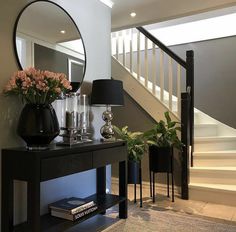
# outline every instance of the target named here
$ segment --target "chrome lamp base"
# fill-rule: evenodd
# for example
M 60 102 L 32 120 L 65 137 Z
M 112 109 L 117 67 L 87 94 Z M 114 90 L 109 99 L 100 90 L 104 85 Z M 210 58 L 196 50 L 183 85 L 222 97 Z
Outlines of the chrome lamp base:
M 113 118 L 113 113 L 111 111 L 111 107 L 109 106 L 107 106 L 106 111 L 103 112 L 102 117 L 102 118 L 105 122 L 105 124 L 101 127 L 100 132 L 103 138 L 100 140 L 105 141 L 113 141 L 115 140 L 114 136 L 114 132 L 113 127 L 111 123 L 111 122 Z

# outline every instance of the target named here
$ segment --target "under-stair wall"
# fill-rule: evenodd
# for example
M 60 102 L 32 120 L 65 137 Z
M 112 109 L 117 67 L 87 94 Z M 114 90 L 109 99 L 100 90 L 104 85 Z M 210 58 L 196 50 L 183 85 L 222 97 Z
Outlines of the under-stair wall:
M 142 108 L 142 107 L 135 102 L 135 100 L 126 93 L 125 93 L 124 97 L 125 105 L 121 107 L 114 107 L 113 106 L 112 111 L 114 115 L 113 124 L 119 126 L 117 127 L 122 127 L 126 125 L 129 125 L 129 129 L 132 131 L 144 131 L 148 130 L 152 128 L 155 122 L 154 119 L 149 116 Z M 181 183 L 181 174 L 180 170 L 181 166 L 180 162 L 181 162 L 180 158 L 177 153 L 175 156 L 174 170 L 175 170 L 174 174 L 175 185 L 180 187 Z M 143 181 L 149 182 L 148 162 L 148 154 L 146 153 L 142 161 Z M 166 184 L 166 175 L 164 174 L 159 174 L 158 173 L 156 182 L 162 184 Z M 117 177 L 118 177 L 118 165 L 113 165 L 112 168 L 112 176 Z M 158 191 L 158 187 L 159 189 L 158 184 L 157 185 L 157 193 Z

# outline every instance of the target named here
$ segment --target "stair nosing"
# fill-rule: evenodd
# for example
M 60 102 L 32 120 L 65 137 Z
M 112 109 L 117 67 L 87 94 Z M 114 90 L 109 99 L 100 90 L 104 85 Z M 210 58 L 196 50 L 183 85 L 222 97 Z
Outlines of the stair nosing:
M 215 142 L 219 141 L 217 142 L 233 141 L 235 140 L 236 142 L 236 136 L 214 136 L 202 137 L 198 136 L 200 137 L 195 137 L 194 139 L 194 143 L 198 143 L 211 142 Z
M 225 185 L 225 186 L 221 184 L 215 184 L 213 185 L 215 186 L 206 184 L 198 183 L 190 183 L 189 186 L 191 188 L 207 189 L 209 192 L 209 190 L 212 191 L 218 191 L 232 193 L 236 193 L 236 189 L 230 189 L 230 186 L 234 187 L 233 186 L 235 185 Z M 226 188 L 221 188 L 224 186 Z

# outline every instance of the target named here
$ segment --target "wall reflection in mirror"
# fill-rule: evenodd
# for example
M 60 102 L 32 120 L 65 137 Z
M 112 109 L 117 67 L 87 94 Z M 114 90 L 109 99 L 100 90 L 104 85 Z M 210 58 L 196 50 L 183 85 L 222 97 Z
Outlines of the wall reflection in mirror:
M 83 80 L 86 66 L 86 55 L 82 38 L 80 33 L 75 23 L 66 11 L 56 4 L 48 1 L 39 1 L 28 4 L 22 11 L 17 20 L 15 28 L 15 49 L 18 62 L 21 69 L 24 69 L 28 67 L 34 67 L 38 69 L 65 73 L 68 77 L 70 81 L 74 83 L 75 88 L 79 88 Z

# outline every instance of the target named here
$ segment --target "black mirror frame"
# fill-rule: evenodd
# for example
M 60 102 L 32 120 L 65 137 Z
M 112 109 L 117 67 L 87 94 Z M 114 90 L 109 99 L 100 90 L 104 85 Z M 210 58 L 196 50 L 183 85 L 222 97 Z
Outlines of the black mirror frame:
M 84 51 L 85 60 L 84 63 L 84 69 L 82 81 L 81 80 L 80 84 L 77 89 L 78 90 L 81 86 L 84 80 L 85 72 L 86 74 L 87 59 L 85 47 L 83 39 L 79 29 L 73 18 L 71 16 L 65 9 L 58 4 L 49 0 L 36 0 L 29 3 L 24 7 L 23 8 L 18 15 L 14 25 L 13 40 L 13 45 L 16 58 L 18 66 L 22 71 L 23 69 L 23 68 L 20 62 L 17 50 L 16 41 L 17 28 L 18 24 L 19 21 L 21 16 L 25 10 L 27 8 L 31 5 L 37 2 L 43 2 L 50 3 L 58 7 L 63 11 L 66 13 L 73 23 L 77 30 L 80 35 L 81 38 Z M 73 82 L 76 83 L 78 82 Z

